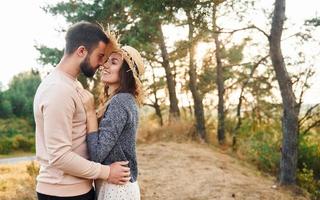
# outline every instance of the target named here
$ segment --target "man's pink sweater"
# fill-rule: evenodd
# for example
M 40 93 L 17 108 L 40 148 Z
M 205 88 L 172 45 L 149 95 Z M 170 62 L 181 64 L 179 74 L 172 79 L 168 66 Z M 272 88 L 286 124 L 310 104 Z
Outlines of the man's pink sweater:
M 36 155 L 40 165 L 40 171 L 37 180 L 37 184 L 36 191 L 40 193 L 55 196 L 75 196 L 87 193 L 92 187 L 92 179 L 107 179 L 109 175 L 110 170 L 109 166 L 103 165 L 87 160 L 88 156 L 86 140 L 86 116 L 84 108 L 78 93 L 78 91 L 83 89 L 81 85 L 76 79 L 59 69 L 56 69 L 44 79 L 38 88 L 34 100 L 34 114 L 36 125 Z

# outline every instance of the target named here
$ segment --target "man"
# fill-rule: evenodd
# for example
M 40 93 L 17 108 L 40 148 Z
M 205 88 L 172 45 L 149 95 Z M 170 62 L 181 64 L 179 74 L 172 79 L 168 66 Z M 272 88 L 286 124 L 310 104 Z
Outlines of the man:
M 36 189 L 39 200 L 46 199 L 94 199 L 94 191 L 92 187 L 92 179 L 105 179 L 114 184 L 124 184 L 130 180 L 130 172 L 129 168 L 124 166 L 128 162 L 117 162 L 110 165 L 103 165 L 88 160 L 86 137 L 86 114 L 78 92 L 84 89 L 76 78 L 81 72 L 88 77 L 92 77 L 99 66 L 103 64 L 106 56 L 106 52 L 110 52 L 110 48 L 113 48 L 112 43 L 100 27 L 97 25 L 86 22 L 81 22 L 72 26 L 66 33 L 66 44 L 63 58 L 54 70 L 42 81 L 37 90 L 34 101 L 34 114 L 36 125 L 36 155 L 40 165 L 40 170 L 37 179 L 37 185 Z

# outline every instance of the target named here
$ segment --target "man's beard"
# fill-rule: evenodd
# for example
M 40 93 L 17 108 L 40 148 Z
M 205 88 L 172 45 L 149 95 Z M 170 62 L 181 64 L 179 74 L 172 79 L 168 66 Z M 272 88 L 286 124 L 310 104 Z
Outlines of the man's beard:
M 81 62 L 80 65 L 81 72 L 87 77 L 93 77 L 96 71 L 96 68 L 95 70 L 91 64 L 90 66 L 89 55 L 87 55 L 84 61 Z

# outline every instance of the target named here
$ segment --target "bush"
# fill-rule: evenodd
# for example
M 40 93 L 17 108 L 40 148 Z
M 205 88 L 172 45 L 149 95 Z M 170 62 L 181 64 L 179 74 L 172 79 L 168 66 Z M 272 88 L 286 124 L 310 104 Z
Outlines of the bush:
M 7 119 L 0 119 L 0 131 L 4 136 L 11 137 L 18 134 L 29 135 L 34 135 L 34 130 L 30 123 L 29 123 L 27 119 L 19 118 L 9 118 Z
M 16 150 L 31 151 L 33 146 L 34 146 L 34 140 L 30 138 L 27 138 L 27 137 L 20 134 L 16 135 L 15 135 L 12 140 L 13 149 Z
M 306 189 L 307 191 L 311 193 L 314 199 L 320 199 L 320 149 L 319 144 L 316 143 L 318 142 L 314 142 L 314 136 L 310 137 L 307 135 L 299 135 L 298 165 L 297 182 L 301 187 Z
M 0 154 L 8 154 L 12 152 L 12 146 L 13 148 L 12 141 L 10 138 L 6 137 L 1 137 L 0 140 Z
M 297 177 L 297 181 L 300 186 L 305 189 L 309 192 L 311 193 L 313 199 L 320 199 L 320 181 L 315 179 L 313 170 L 312 169 L 308 169 L 305 163 L 303 163 L 303 168 L 298 170 Z
M 279 147 L 278 144 L 274 143 L 270 143 L 270 141 L 262 140 L 257 140 L 253 143 L 252 148 L 252 152 L 256 155 L 256 159 L 255 161 L 258 166 L 258 168 L 264 171 L 269 172 L 273 174 L 276 174 L 279 170 L 280 156 L 280 152 L 278 151 Z
M 308 136 L 304 135 L 300 135 L 299 139 L 298 162 L 298 168 L 302 170 L 302 169 L 307 168 L 313 170 L 314 174 L 314 176 L 318 179 L 320 179 L 320 149 L 319 144 L 315 143 L 314 144 L 313 138 L 309 138 Z
M 269 128 L 270 127 L 259 127 L 262 128 L 258 131 L 253 131 L 250 126 L 250 123 L 246 123 L 240 130 L 239 137 L 239 144 L 238 153 L 241 155 L 245 155 L 246 158 L 251 161 L 258 166 L 259 169 L 266 172 L 271 173 L 275 175 L 279 170 L 280 156 L 280 138 L 277 131 Z

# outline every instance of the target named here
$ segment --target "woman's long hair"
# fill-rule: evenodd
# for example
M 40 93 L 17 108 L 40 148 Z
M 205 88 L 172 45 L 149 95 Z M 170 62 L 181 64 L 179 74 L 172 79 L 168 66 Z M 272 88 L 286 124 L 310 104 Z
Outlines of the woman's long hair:
M 135 77 L 134 79 L 133 73 L 128 64 L 124 59 L 121 67 L 119 71 L 120 81 L 120 86 L 112 94 L 108 94 L 108 90 L 109 86 L 106 84 L 103 85 L 103 89 L 101 94 L 99 98 L 99 109 L 97 110 L 102 110 L 103 112 L 102 113 L 98 112 L 99 119 L 104 112 L 105 110 L 105 105 L 107 101 L 111 99 L 113 95 L 120 93 L 129 93 L 133 95 L 138 105 L 140 106 L 142 105 L 143 97 L 143 92 L 142 85 L 141 83 L 137 83 Z

